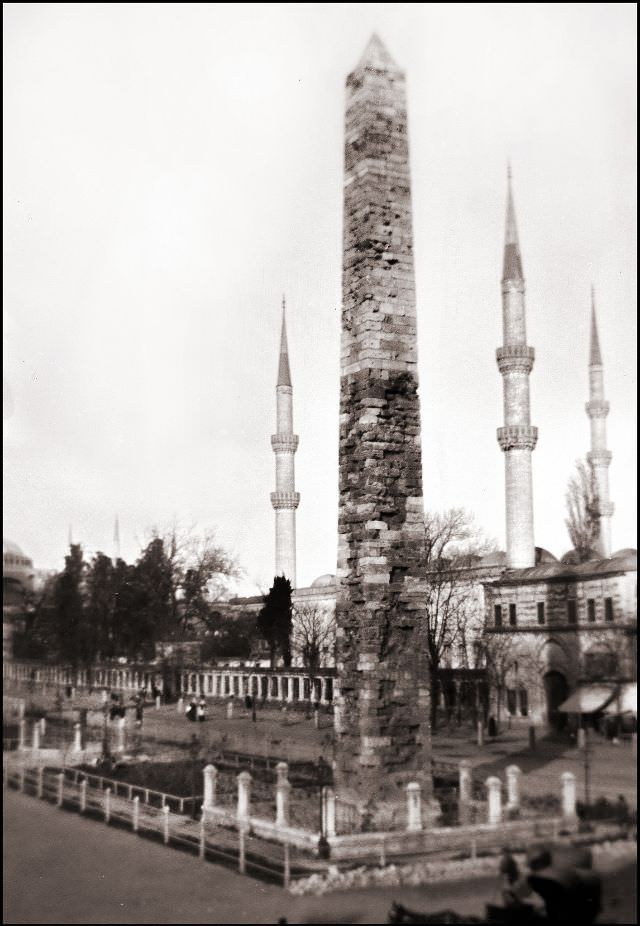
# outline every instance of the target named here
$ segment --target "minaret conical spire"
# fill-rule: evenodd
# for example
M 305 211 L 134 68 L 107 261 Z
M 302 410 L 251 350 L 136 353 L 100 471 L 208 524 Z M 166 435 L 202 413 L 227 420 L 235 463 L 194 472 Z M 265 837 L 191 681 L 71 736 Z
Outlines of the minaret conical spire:
M 271 494 L 271 502 L 276 514 L 275 570 L 274 575 L 283 576 L 290 580 L 292 587 L 296 588 L 296 543 L 295 514 L 301 496 L 295 490 L 294 456 L 298 445 L 298 436 L 293 433 L 293 394 L 290 372 L 286 329 L 285 300 L 283 295 L 282 306 L 282 318 L 278 378 L 276 388 L 277 433 L 271 436 L 271 443 L 276 459 L 276 491 Z
M 602 359 L 600 349 L 596 318 L 595 297 L 594 287 L 592 285 L 591 290 L 591 326 L 590 353 L 589 366 L 602 366 Z
M 283 295 L 282 304 L 282 319 L 279 364 L 277 386 L 292 386 L 291 380 L 288 351 L 286 327 L 286 309 L 285 298 Z
M 600 518 L 600 534 L 598 540 L 598 548 L 601 555 L 607 557 L 612 554 L 611 525 L 614 506 L 610 499 L 608 469 L 613 455 L 607 446 L 606 421 L 609 411 L 609 403 L 605 400 L 603 363 L 600 348 L 596 321 L 594 289 L 592 285 L 591 292 L 591 331 L 589 361 L 589 400 L 586 404 L 586 411 L 590 420 L 591 442 L 591 451 L 586 455 L 595 477 L 598 495 L 598 506 Z
M 512 176 L 510 162 L 507 169 L 508 186 L 504 254 L 503 271 L 503 281 L 511 281 L 524 282 L 521 257 L 520 252 L 511 180 Z

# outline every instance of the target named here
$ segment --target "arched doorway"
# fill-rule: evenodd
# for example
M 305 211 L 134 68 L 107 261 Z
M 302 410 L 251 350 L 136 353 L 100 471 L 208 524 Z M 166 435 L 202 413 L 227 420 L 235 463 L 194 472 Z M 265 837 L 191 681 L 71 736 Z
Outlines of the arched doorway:
M 546 708 L 547 720 L 550 726 L 555 730 L 559 730 L 563 729 L 567 721 L 567 714 L 558 711 L 558 707 L 567 699 L 569 692 L 567 680 L 563 674 L 557 671 L 550 671 L 544 675 L 544 683 L 546 702 Z

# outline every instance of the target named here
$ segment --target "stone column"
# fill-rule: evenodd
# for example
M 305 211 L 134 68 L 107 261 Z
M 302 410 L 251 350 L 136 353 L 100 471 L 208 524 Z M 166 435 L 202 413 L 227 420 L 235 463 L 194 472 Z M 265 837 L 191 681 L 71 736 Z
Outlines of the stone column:
M 277 778 L 276 789 L 276 825 L 284 827 L 289 825 L 289 803 L 291 786 L 288 780 L 288 767 L 287 763 L 281 762 L 276 765 Z
M 18 749 L 24 749 L 26 745 L 26 722 L 23 718 L 19 720 L 18 727 Z
M 422 639 L 422 617 L 426 604 L 423 491 L 422 486 L 420 405 L 418 389 L 416 315 L 406 94 L 404 74 L 375 35 L 346 83 L 345 148 L 340 405 L 338 551 L 336 578 L 337 669 L 340 683 L 334 699 L 342 722 L 335 726 L 336 786 L 339 797 L 364 809 L 365 801 L 378 808 L 406 804 L 406 785 L 417 781 L 426 800 L 431 798 L 428 663 Z
M 40 747 L 40 726 L 38 722 L 34 722 L 32 729 L 32 748 L 35 754 L 39 751 Z
M 203 769 L 204 787 L 204 794 L 203 807 L 205 810 L 210 809 L 215 806 L 216 800 L 217 778 L 217 770 L 214 765 L 210 764 Z
M 562 815 L 565 820 L 572 821 L 576 819 L 576 776 L 572 773 L 568 771 L 561 774 L 561 783 L 562 789 L 561 793 L 562 807 Z
M 293 702 L 294 698 L 293 683 L 293 677 L 290 676 L 288 679 L 288 688 L 287 701 Z
M 417 831 L 422 829 L 421 806 L 421 789 L 419 783 L 415 782 L 411 782 L 406 786 L 407 800 L 407 808 L 408 818 L 407 829 L 410 831 Z
M 74 723 L 74 735 L 73 752 L 77 753 L 82 752 L 82 731 L 80 723 Z
M 238 822 L 244 824 L 248 823 L 250 816 L 250 806 L 252 777 L 248 771 L 243 771 L 237 777 L 238 789 L 237 816 Z
M 520 777 L 522 773 L 519 767 L 515 765 L 509 765 L 506 770 L 507 796 L 507 809 L 515 810 L 519 808 L 520 804 L 519 783 Z
M 488 823 L 494 825 L 499 824 L 502 820 L 502 808 L 501 785 L 500 779 L 494 775 L 487 778 L 485 783 L 488 791 Z
M 459 781 L 458 814 L 460 825 L 467 825 L 470 821 L 470 804 L 472 797 L 472 784 L 471 763 L 467 760 L 462 760 L 459 764 Z

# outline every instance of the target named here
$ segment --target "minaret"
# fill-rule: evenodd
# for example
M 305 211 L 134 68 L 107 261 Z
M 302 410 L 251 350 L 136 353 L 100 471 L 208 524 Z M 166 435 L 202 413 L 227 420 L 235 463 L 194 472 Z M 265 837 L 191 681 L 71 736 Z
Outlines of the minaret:
M 508 174 L 508 192 L 502 288 L 503 318 L 503 344 L 496 353 L 498 367 L 503 379 L 504 427 L 498 428 L 497 436 L 501 449 L 505 452 L 506 514 L 506 541 L 507 565 L 511 568 L 523 568 L 535 565 L 535 545 L 534 541 L 531 454 L 537 443 L 537 428 L 530 425 L 529 375 L 534 363 L 534 349 L 526 344 L 525 290 L 511 185 L 511 171 L 509 167 Z
M 112 560 L 114 565 L 115 566 L 120 558 L 120 540 L 119 519 L 116 514 L 114 525 L 114 533 L 113 556 Z
M 589 364 L 589 400 L 586 404 L 586 411 L 590 420 L 591 438 L 591 451 L 587 455 L 587 459 L 594 472 L 599 498 L 600 526 L 599 551 L 605 558 L 611 555 L 611 519 L 614 507 L 609 498 L 609 488 L 608 469 L 613 454 L 607 449 L 606 428 L 606 418 L 609 412 L 609 404 L 604 397 L 603 364 L 600 349 L 596 319 L 594 291 L 592 286 L 591 336 Z
M 283 296 L 282 311 L 282 324 L 278 376 L 276 389 L 277 409 L 277 433 L 271 436 L 271 444 L 276 457 L 276 491 L 271 494 L 271 503 L 275 510 L 276 532 L 275 555 L 275 576 L 284 575 L 295 589 L 296 585 L 296 547 L 295 514 L 301 496 L 295 490 L 294 456 L 298 446 L 298 436 L 293 433 L 292 388 L 287 343 L 285 312 L 285 301 Z

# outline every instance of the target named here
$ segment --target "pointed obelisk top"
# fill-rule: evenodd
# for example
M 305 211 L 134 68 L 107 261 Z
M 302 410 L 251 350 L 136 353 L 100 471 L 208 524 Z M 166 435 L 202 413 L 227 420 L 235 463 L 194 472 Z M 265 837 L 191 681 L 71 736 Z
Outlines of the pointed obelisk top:
M 280 349 L 279 364 L 277 386 L 285 386 L 292 387 L 288 353 L 286 326 L 286 317 L 285 312 L 286 308 L 284 295 L 283 294 L 282 305 L 282 321 Z
M 506 220 L 504 255 L 503 272 L 503 281 L 523 282 L 523 275 L 513 197 L 512 188 L 512 175 L 510 162 L 508 162 L 507 169 L 508 190 Z
M 396 72 L 400 70 L 379 36 L 374 32 L 371 36 L 365 49 L 355 69 L 356 71 L 364 69 L 380 71 L 392 71 Z
M 602 360 L 599 341 L 596 317 L 595 300 L 595 294 L 593 284 L 591 290 L 591 301 L 592 305 L 591 318 L 591 330 L 589 367 L 602 366 Z

